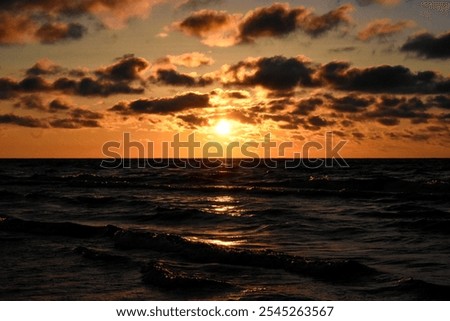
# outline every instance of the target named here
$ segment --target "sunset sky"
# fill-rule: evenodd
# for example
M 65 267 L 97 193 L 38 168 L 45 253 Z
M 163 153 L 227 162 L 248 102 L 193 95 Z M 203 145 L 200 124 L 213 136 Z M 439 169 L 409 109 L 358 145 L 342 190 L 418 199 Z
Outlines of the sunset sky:
M 309 141 L 322 142 L 326 132 L 333 132 L 335 139 L 348 141 L 341 153 L 343 157 L 450 157 L 450 10 L 437 7 L 437 2 L 386 0 L 327 1 L 199 0 L 45 0 L 41 1 L 7 0 L 0 7 L 0 157 L 102 157 L 102 146 L 109 141 L 122 141 L 124 133 L 130 133 L 132 140 L 147 144 L 148 140 L 159 146 L 162 141 L 172 141 L 173 134 L 180 133 L 183 138 L 194 131 L 199 142 L 215 141 L 225 145 L 230 142 L 262 142 L 268 132 L 276 142 L 294 142 L 293 152 Z M 162 156 L 158 146 L 154 156 Z

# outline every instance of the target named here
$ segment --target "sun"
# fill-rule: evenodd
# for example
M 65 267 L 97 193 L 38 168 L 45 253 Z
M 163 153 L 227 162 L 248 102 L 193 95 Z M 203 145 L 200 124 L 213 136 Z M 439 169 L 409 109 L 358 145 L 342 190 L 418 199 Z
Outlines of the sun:
M 223 136 L 228 135 L 231 133 L 232 126 L 231 122 L 225 119 L 222 119 L 216 124 L 215 129 L 216 133 Z

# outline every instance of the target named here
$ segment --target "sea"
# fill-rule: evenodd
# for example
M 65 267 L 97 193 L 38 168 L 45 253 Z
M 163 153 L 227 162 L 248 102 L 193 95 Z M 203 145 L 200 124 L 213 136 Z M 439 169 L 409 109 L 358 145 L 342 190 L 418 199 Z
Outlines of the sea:
M 244 166 L 237 160 L 222 160 L 201 166 L 181 166 L 186 161 L 172 160 L 166 165 L 156 162 L 143 166 L 135 159 L 124 166 L 107 166 L 99 159 L 1 159 L 0 166 L 0 300 L 329 300 L 450 300 L 450 159 L 347 159 L 348 166 L 289 166 L 285 160 L 277 160 L 275 166 L 262 163 Z

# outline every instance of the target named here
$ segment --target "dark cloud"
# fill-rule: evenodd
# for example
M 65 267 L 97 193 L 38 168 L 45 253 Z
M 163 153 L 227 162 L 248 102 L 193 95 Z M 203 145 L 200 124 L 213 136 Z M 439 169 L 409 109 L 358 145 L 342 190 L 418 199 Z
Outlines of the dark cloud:
M 336 122 L 328 120 L 320 116 L 312 116 L 307 119 L 307 123 L 315 129 L 317 129 L 328 126 L 332 125 Z
M 374 4 L 387 5 L 389 6 L 399 4 L 401 0 L 356 0 L 357 4 L 361 6 L 366 6 Z
M 410 52 L 422 58 L 431 59 L 450 59 L 450 32 L 448 32 L 437 36 L 433 35 L 429 33 L 424 33 L 416 35 L 409 37 L 407 41 L 401 46 L 401 51 L 406 52 Z
M 328 50 L 333 53 L 351 52 L 356 50 L 357 48 L 353 46 L 348 46 L 346 47 L 334 48 Z
M 330 95 L 325 95 L 329 100 L 329 107 L 334 110 L 340 112 L 354 113 L 361 112 L 367 109 L 370 105 L 374 103 L 374 99 L 370 97 L 363 97 L 351 94 L 349 95 L 337 98 Z
M 303 61 L 299 58 L 288 58 L 281 56 L 276 56 L 268 58 L 263 58 L 253 61 L 243 61 L 228 68 L 225 74 L 225 78 L 224 85 L 253 86 L 261 86 L 267 89 L 278 91 L 289 91 L 298 86 L 311 87 L 313 84 L 312 75 L 313 71 L 308 62 Z M 251 71 L 246 73 L 249 69 Z M 240 75 L 244 73 L 244 76 Z
M 394 66 L 386 65 L 364 68 L 350 68 L 349 64 L 345 62 L 331 62 L 320 67 L 317 75 L 323 85 L 328 85 L 336 89 L 350 91 L 389 93 L 445 93 L 450 92 L 450 79 L 431 71 L 427 71 L 414 73 L 408 68 L 400 65 Z
M 4 115 L 0 115 L 0 124 L 7 124 L 19 126 L 23 127 L 38 128 L 48 128 L 48 124 L 38 119 L 28 116 L 19 116 L 12 114 L 2 114 Z
M 381 124 L 387 126 L 396 126 L 400 124 L 400 120 L 397 118 L 391 118 L 386 117 L 382 118 L 378 118 L 377 121 Z
M 47 23 L 43 25 L 36 31 L 35 36 L 41 43 L 46 44 L 53 44 L 65 40 L 74 40 L 82 38 L 87 32 L 87 28 L 80 24 L 76 23 L 67 23 L 69 24 L 58 22 L 60 23 Z
M 436 96 L 429 98 L 428 102 L 431 106 L 443 109 L 447 109 L 450 110 L 450 96 L 439 95 L 437 96 Z
M 10 45 L 37 42 L 52 44 L 64 40 L 78 40 L 86 34 L 87 28 L 79 22 L 93 21 L 95 25 L 110 28 L 123 26 L 131 17 L 145 17 L 153 6 L 163 0 L 86 0 L 80 1 L 62 0 L 58 1 L 54 0 L 31 1 L 17 0 L 8 0 L 2 2 L 0 9 L 0 45 Z
M 306 8 L 302 7 L 290 9 L 288 5 L 276 3 L 269 7 L 260 8 L 248 13 L 239 26 L 239 42 L 253 42 L 258 38 L 265 36 L 278 37 L 284 36 L 295 31 L 298 27 L 299 20 L 311 14 Z
M 199 127 L 204 126 L 208 124 L 208 119 L 206 118 L 197 116 L 193 114 L 189 114 L 185 115 L 182 115 L 176 116 L 180 119 L 185 123 L 192 129 L 198 128 Z
M 320 98 L 316 97 L 312 97 L 314 98 L 310 98 L 304 99 L 298 102 L 294 111 L 293 112 L 294 114 L 298 114 L 306 116 L 310 114 L 312 112 L 316 110 L 316 108 L 324 104 L 324 100 Z
M 88 119 L 84 119 L 68 118 L 66 119 L 59 119 L 53 120 L 49 122 L 52 128 L 74 129 L 89 128 L 100 128 L 102 127 L 98 121 L 96 120 Z
M 262 37 L 271 37 L 280 38 L 288 35 L 298 30 L 302 31 L 310 37 L 316 37 L 321 36 L 327 32 L 350 23 L 349 13 L 354 9 L 349 3 L 322 15 L 317 15 L 310 10 L 303 7 L 290 8 L 288 4 L 275 3 L 270 6 L 258 8 L 242 16 L 230 14 L 224 11 L 206 10 L 196 11 L 182 21 L 174 24 L 174 28 L 190 36 L 194 36 L 200 38 L 206 44 L 212 46 L 228 46 L 245 43 L 252 43 Z
M 103 117 L 103 115 L 101 113 L 95 112 L 85 109 L 80 108 L 76 108 L 71 111 L 70 115 L 75 119 L 94 120 L 102 119 Z
M 18 108 L 27 109 L 33 110 L 33 109 L 37 110 L 46 111 L 47 107 L 42 100 L 40 96 L 34 95 L 26 95 L 28 96 L 24 96 L 20 97 L 19 102 L 15 103 L 14 107 Z
M 181 73 L 173 69 L 158 69 L 155 75 L 150 77 L 149 80 L 154 83 L 158 83 L 166 85 L 174 86 L 195 87 L 203 87 L 209 85 L 213 83 L 213 79 L 208 77 L 193 77 L 189 75 Z
M 86 77 L 79 80 L 75 80 L 64 77 L 54 81 L 52 88 L 54 90 L 60 91 L 66 94 L 82 96 L 104 96 L 104 97 L 117 94 L 141 94 L 145 91 L 140 87 L 132 87 L 128 82 L 117 82 L 94 79 L 90 77 Z
M 383 40 L 392 35 L 399 33 L 408 28 L 414 26 L 414 21 L 406 21 L 406 20 L 393 23 L 390 19 L 386 18 L 384 19 L 380 19 L 369 22 L 358 34 L 358 39 L 363 41 L 367 41 L 375 38 Z
M 51 101 L 49 105 L 49 111 L 52 112 L 66 111 L 72 108 L 69 104 L 59 99 L 55 99 Z
M 365 138 L 365 135 L 363 133 L 359 132 L 352 132 L 352 136 L 358 140 L 361 140 Z M 334 134 L 336 134 L 336 131 L 333 131 Z
M 207 10 L 202 10 L 193 13 L 182 21 L 176 24 L 177 29 L 190 36 L 195 36 L 200 38 L 207 37 L 209 33 L 212 33 L 225 28 L 232 22 L 231 16 L 227 13 L 223 11 Z
M 150 100 L 148 99 L 141 99 L 130 102 L 121 102 L 108 110 L 124 115 L 145 113 L 150 114 L 167 114 L 195 108 L 201 108 L 210 107 L 209 98 L 209 94 L 199 94 L 190 92 L 185 94 L 167 98 L 159 98 Z
M 65 71 L 61 66 L 59 66 L 48 60 L 41 60 L 28 69 L 26 71 L 26 75 L 29 76 L 53 75 L 56 75 L 61 73 Z
M 409 119 L 413 124 L 422 123 L 426 123 L 433 116 L 429 113 L 425 111 L 430 107 L 417 97 L 410 98 L 400 97 L 382 96 L 377 102 L 374 110 L 364 113 L 363 117 L 367 119 L 375 119 L 379 122 L 385 125 L 391 126 L 399 124 L 399 119 Z
M 130 81 L 137 80 L 141 79 L 141 72 L 148 68 L 150 64 L 148 61 L 143 58 L 136 57 L 133 55 L 126 55 L 120 58 L 119 58 L 117 62 L 112 65 L 102 69 L 98 69 L 95 73 L 101 78 L 109 79 L 115 81 Z
M 317 16 L 313 15 L 305 18 L 305 20 L 300 22 L 300 28 L 306 33 L 312 37 L 317 37 L 322 35 L 327 32 L 337 28 L 341 25 L 345 25 L 349 24 L 351 20 L 348 14 L 353 11 L 353 5 L 346 4 L 325 14 L 321 16 Z

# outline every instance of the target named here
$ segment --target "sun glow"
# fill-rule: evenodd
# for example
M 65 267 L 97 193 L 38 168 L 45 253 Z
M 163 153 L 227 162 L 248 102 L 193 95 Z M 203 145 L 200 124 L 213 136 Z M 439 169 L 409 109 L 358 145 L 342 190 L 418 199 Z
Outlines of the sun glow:
M 223 136 L 228 135 L 231 133 L 232 126 L 231 122 L 225 119 L 221 119 L 216 125 L 215 128 L 215 132 L 218 134 Z

